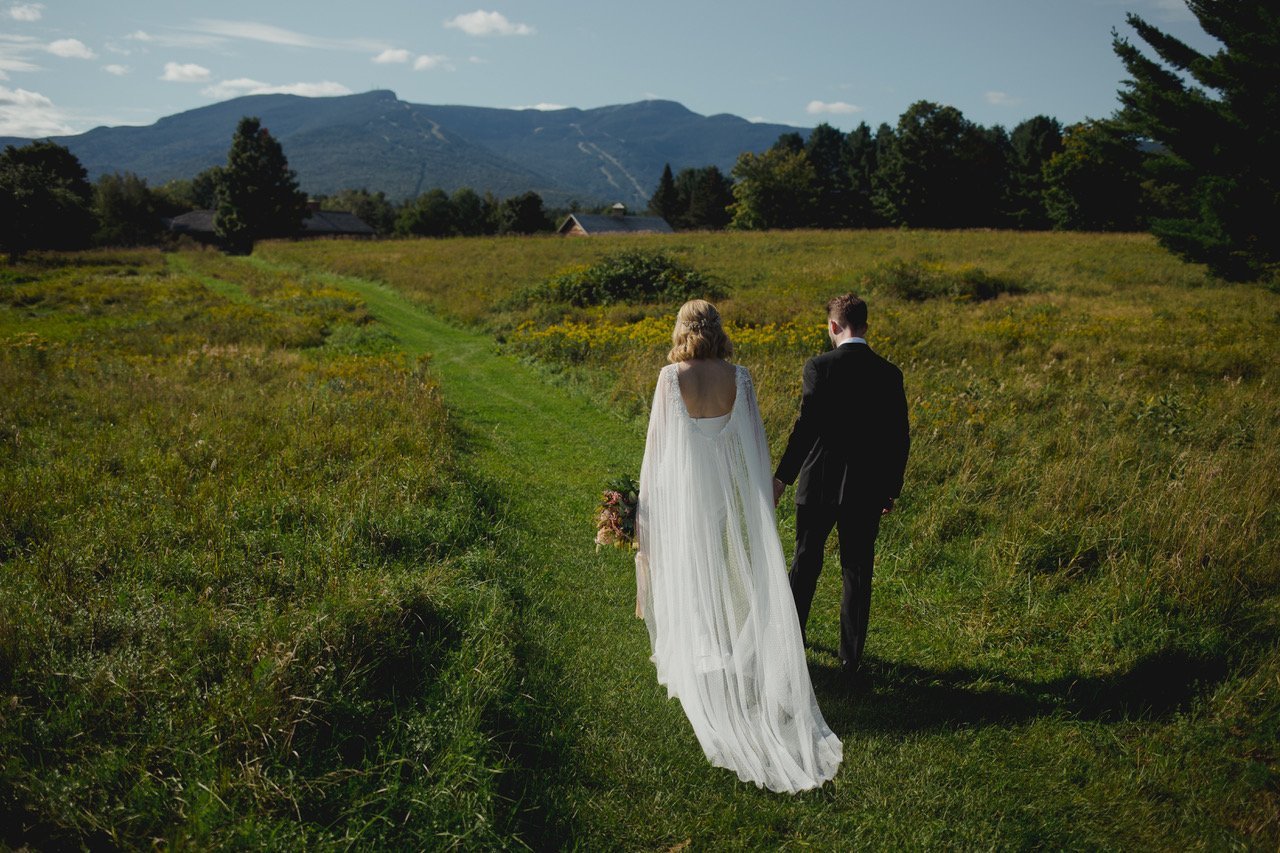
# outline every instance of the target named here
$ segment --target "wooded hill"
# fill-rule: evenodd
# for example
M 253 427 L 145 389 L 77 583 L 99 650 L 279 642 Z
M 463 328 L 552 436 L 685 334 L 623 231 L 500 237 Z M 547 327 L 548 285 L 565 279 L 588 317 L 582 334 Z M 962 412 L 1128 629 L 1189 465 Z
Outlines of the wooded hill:
M 591 109 L 525 110 L 412 104 L 398 99 L 394 92 L 381 90 L 348 96 L 313 98 L 279 94 L 247 96 L 176 114 L 144 127 L 99 127 L 80 135 L 53 138 L 77 155 L 92 180 L 111 172 L 133 172 L 155 186 L 173 179 L 187 179 L 212 166 L 225 164 L 228 140 L 241 116 L 256 116 L 282 144 L 305 192 L 319 196 L 362 187 L 384 191 L 391 200 L 410 198 L 436 186 L 450 191 L 467 186 L 504 197 L 534 190 L 550 204 L 618 202 L 644 208 L 665 163 L 677 168 L 715 165 L 728 174 L 742 151 L 764 151 L 793 126 L 755 123 L 730 115 L 701 116 L 674 102 L 657 100 Z M 0 145 L 26 143 L 24 139 L 0 137 Z

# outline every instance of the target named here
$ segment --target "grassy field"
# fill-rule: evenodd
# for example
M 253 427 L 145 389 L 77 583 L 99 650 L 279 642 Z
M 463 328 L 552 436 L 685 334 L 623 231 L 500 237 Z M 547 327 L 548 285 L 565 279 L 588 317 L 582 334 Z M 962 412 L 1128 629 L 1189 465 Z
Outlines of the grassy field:
M 525 785 L 502 744 L 523 713 L 515 682 L 518 602 L 491 540 L 495 509 L 486 488 L 459 466 L 452 431 L 427 359 L 406 357 L 351 293 L 257 271 L 208 253 L 173 257 L 137 252 L 48 258 L 0 270 L 0 751 L 0 847 L 245 846 L 273 848 L 339 845 L 432 847 L 447 839 L 485 845 L 505 843 L 523 819 L 509 803 Z
M 265 245 L 248 261 L 205 255 L 90 255 L 3 269 L 0 300 L 0 479 L 0 697 L 0 812 L 29 827 L 4 842 L 212 843 L 626 848 L 805 846 L 1275 848 L 1280 835 L 1280 648 L 1277 644 L 1280 302 L 1263 288 L 1223 286 L 1161 253 L 1145 235 L 890 232 L 686 235 L 621 240 L 487 239 Z M 822 346 L 820 305 L 831 293 L 858 289 L 871 302 L 871 344 L 905 369 L 915 442 L 904 497 L 880 536 L 867 688 L 850 696 L 834 680 L 838 572 L 824 575 L 811 623 L 811 666 L 825 715 L 845 742 L 846 762 L 832 786 L 797 798 L 766 794 L 706 765 L 679 709 L 655 684 L 643 629 L 631 619 L 626 555 L 591 550 L 590 509 L 606 476 L 639 467 L 644 418 L 674 307 L 632 304 L 583 309 L 519 299 L 548 276 L 632 246 L 667 250 L 717 278 L 730 294 L 719 302 L 755 378 L 776 456 L 795 413 L 801 364 Z M 1008 286 L 999 299 L 916 298 L 903 276 L 950 282 L 979 275 Z

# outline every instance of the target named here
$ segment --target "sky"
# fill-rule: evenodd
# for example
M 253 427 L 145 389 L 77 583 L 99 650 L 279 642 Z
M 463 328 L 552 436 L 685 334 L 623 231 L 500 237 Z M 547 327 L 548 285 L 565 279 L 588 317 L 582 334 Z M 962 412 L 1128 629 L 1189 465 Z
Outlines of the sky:
M 809 127 L 824 121 L 846 132 L 861 122 L 893 124 L 912 102 L 928 100 L 956 107 L 975 123 L 1012 127 L 1025 118 L 1044 113 L 1067 123 L 1112 114 L 1124 69 L 1111 50 L 1111 29 L 1131 35 L 1124 16 L 1131 11 L 1204 51 L 1217 49 L 1180 0 L 684 0 L 478 0 L 372 0 L 336 2 L 325 0 L 43 0 L 0 0 L 0 135 L 31 137 L 79 133 L 100 125 L 149 124 L 164 116 L 245 94 L 282 92 L 321 97 L 388 88 L 408 102 L 514 108 L 587 108 L 652 99 L 674 100 L 701 114 L 731 113 L 748 119 Z

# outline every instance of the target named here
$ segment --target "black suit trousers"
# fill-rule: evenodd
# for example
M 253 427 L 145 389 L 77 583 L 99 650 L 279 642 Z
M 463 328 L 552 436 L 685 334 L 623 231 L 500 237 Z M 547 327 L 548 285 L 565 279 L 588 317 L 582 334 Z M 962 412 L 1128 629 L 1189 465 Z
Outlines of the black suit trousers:
M 825 544 L 833 528 L 837 529 L 843 586 L 840 616 L 839 658 L 846 666 L 857 667 L 865 645 L 871 600 L 874 548 L 883 507 L 863 502 L 841 504 L 796 504 L 797 545 L 789 577 L 801 628 L 804 633 L 822 566 Z

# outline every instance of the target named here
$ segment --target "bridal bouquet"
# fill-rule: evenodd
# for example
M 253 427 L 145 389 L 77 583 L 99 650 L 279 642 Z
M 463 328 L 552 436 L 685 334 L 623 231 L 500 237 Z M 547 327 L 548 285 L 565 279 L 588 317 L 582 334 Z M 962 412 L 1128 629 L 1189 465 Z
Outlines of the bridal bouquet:
M 639 486 L 631 475 L 624 475 L 610 480 L 602 494 L 601 502 L 595 516 L 597 527 L 595 541 L 598 551 L 601 545 L 611 545 L 618 548 L 635 548 L 635 525 Z

